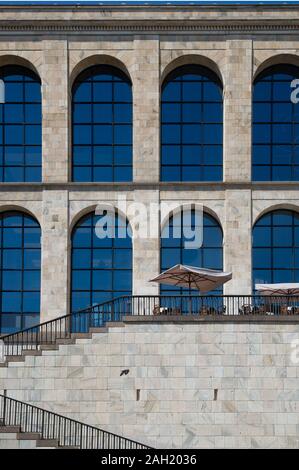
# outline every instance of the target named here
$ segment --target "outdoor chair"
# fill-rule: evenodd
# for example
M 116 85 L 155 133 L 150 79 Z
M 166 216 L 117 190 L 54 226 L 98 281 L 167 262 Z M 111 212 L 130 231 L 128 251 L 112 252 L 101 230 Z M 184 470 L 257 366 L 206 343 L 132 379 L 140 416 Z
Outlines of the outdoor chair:
M 203 306 L 200 313 L 203 315 L 216 315 L 214 314 L 218 313 L 214 307 L 211 307 Z
M 218 315 L 223 315 L 227 312 L 226 311 L 227 308 L 225 304 L 224 306 L 220 307 L 218 311 L 217 312 Z
M 252 313 L 252 306 L 249 304 L 245 304 L 240 308 L 239 309 L 239 314 L 242 315 L 247 315 Z
M 266 305 L 264 304 L 260 304 L 262 305 L 256 306 L 254 308 L 254 313 L 260 315 L 266 315 L 267 313 Z
M 153 314 L 154 316 L 161 315 L 181 315 L 181 311 L 180 308 L 174 308 L 162 307 L 158 305 L 156 305 L 155 307 L 154 305 Z
M 280 314 L 283 315 L 288 315 L 290 313 L 288 309 L 288 306 L 284 304 L 285 305 L 281 305 L 280 308 Z

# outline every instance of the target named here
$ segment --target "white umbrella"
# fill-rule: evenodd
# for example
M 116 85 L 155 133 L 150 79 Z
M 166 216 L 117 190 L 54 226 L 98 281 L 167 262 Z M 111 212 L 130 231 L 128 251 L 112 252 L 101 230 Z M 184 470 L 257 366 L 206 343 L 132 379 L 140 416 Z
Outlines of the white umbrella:
M 216 270 L 201 268 L 179 264 L 178 264 L 163 272 L 149 282 L 157 282 L 163 284 L 172 285 L 180 287 L 186 287 L 190 289 L 195 289 L 201 292 L 207 292 L 213 290 L 228 281 L 232 278 L 232 272 L 224 272 Z
M 232 273 L 209 269 L 178 264 L 165 271 L 153 279 L 149 282 L 157 282 L 163 284 L 172 285 L 180 287 L 188 287 L 190 297 L 189 302 L 190 314 L 191 312 L 191 289 L 195 289 L 201 292 L 207 292 L 213 290 L 228 281 L 232 278 Z
M 256 284 L 255 289 L 265 295 L 281 295 L 286 296 L 295 295 L 299 295 L 299 283 L 278 283 L 274 284 Z

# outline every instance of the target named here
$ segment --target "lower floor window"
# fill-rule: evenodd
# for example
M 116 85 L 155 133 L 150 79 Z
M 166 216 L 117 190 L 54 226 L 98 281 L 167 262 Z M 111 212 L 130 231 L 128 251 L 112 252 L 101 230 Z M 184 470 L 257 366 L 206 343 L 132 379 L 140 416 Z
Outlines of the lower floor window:
M 9 212 L 5 212 L 0 215 L 0 241 L 1 245 L 0 252 L 1 311 L 0 320 L 0 333 L 7 334 L 30 327 L 39 322 L 40 308 L 40 283 L 41 249 L 40 244 L 41 232 L 40 227 L 36 220 L 29 215 L 14 211 Z
M 126 220 L 117 215 L 104 213 L 102 216 L 91 213 L 79 220 L 74 229 L 72 235 L 72 289 L 71 308 L 73 312 L 100 303 L 111 300 L 116 297 L 126 295 L 131 295 L 132 291 L 132 243 L 130 233 L 130 228 Z M 96 228 L 97 224 L 103 223 L 104 229 L 110 230 L 113 236 L 104 238 L 98 237 Z M 108 221 L 106 228 L 104 220 Z

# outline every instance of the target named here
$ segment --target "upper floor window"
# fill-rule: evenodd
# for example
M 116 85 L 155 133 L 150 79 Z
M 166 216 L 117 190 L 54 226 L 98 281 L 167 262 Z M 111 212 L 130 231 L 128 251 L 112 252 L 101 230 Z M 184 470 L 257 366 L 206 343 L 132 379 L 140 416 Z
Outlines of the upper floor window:
M 223 139 L 222 132 L 223 117 L 222 102 L 222 85 L 217 75 L 205 67 L 197 65 L 190 65 L 177 68 L 167 76 L 162 86 L 161 117 L 161 181 L 222 181 L 222 143 Z
M 73 87 L 72 123 L 73 155 L 72 175 L 73 181 L 88 182 L 119 182 L 132 180 L 132 85 L 127 75 L 115 67 L 104 65 L 90 67 L 79 75 Z
M 291 86 L 292 81 L 299 78 L 299 68 L 291 65 L 282 64 L 270 67 L 258 75 L 254 83 L 253 98 L 253 145 L 252 168 L 252 179 L 256 181 L 299 181 L 299 104 L 292 102 L 291 95 L 294 90 Z
M 37 182 L 41 181 L 42 156 L 42 145 L 41 140 L 42 132 L 41 125 L 42 121 L 41 110 L 41 82 L 37 75 L 29 69 L 19 66 L 5 66 L 0 68 L 0 80 L 2 80 L 2 92 L 0 107 L 0 182 Z
M 39 323 L 40 305 L 40 280 L 41 258 L 41 230 L 37 221 L 29 215 L 14 211 L 0 213 L 0 332 L 4 334 L 12 333 Z
M 266 214 L 257 221 L 253 229 L 253 277 L 254 285 L 257 283 L 286 283 L 299 282 L 299 214 L 293 211 L 287 210 L 277 210 Z

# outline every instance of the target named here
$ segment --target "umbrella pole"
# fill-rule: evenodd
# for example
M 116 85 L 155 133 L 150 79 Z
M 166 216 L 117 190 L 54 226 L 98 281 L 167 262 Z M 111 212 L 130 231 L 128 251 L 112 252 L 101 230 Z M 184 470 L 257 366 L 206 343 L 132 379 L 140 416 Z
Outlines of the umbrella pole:
M 191 279 L 189 275 L 189 314 L 192 315 L 192 306 L 191 291 Z

